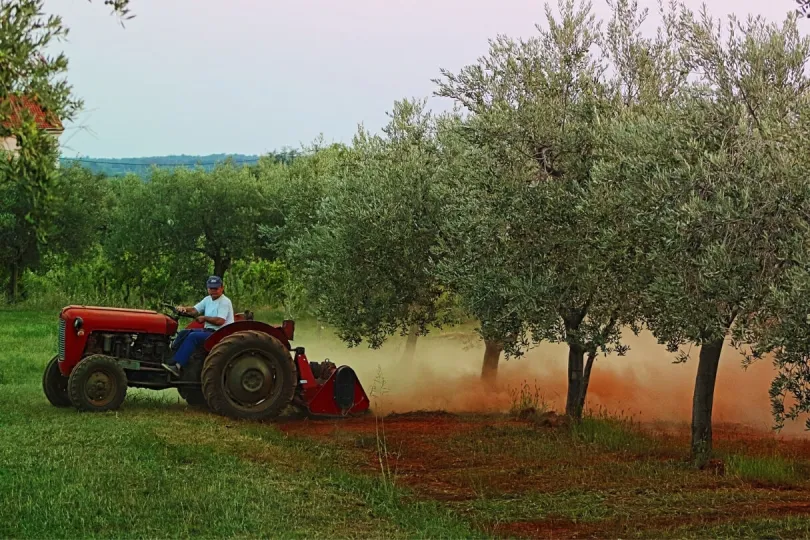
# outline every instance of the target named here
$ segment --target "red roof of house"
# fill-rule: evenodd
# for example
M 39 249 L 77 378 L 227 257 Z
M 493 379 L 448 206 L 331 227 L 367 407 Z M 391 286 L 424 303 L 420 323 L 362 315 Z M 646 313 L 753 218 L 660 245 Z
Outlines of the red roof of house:
M 9 119 L 2 125 L 7 126 L 19 122 L 20 120 L 21 111 L 26 110 L 32 114 L 39 128 L 47 130 L 64 130 L 61 121 L 55 115 L 46 111 L 31 97 L 11 95 L 9 97 L 11 104 L 11 111 Z

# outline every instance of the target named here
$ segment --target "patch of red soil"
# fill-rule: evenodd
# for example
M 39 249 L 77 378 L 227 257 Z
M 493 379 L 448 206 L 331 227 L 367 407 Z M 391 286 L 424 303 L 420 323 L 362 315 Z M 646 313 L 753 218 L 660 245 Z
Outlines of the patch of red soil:
M 523 419 L 508 418 L 502 415 L 492 416 L 457 415 L 441 411 L 417 411 L 412 413 L 392 414 L 381 418 L 367 417 L 332 420 L 308 420 L 283 422 L 278 425 L 285 433 L 331 440 L 353 446 L 364 455 L 364 471 L 371 474 L 380 473 L 381 467 L 379 445 L 384 443 L 387 453 L 382 457 L 384 464 L 396 478 L 397 482 L 408 486 L 421 496 L 448 501 L 468 500 L 485 495 L 521 494 L 530 491 L 557 491 L 561 485 L 584 486 L 593 489 L 610 489 L 626 487 L 626 478 L 607 474 L 593 475 L 594 469 L 639 459 L 673 459 L 667 454 L 636 456 L 626 453 L 595 452 L 587 454 L 587 463 L 575 452 L 557 454 L 552 459 L 540 457 L 525 446 L 532 444 L 531 429 L 550 433 L 567 426 L 567 419 L 552 412 L 524 411 Z M 510 428 L 523 429 L 522 450 L 517 456 L 510 445 L 493 444 L 493 439 L 500 437 L 507 443 L 514 440 L 515 433 Z M 707 478 L 711 486 L 718 482 Z
M 725 474 L 725 464 L 722 460 L 716 459 L 711 459 L 700 468 L 703 470 L 708 471 L 713 474 L 721 476 Z
M 546 440 L 562 427 L 561 436 L 567 434 L 565 418 L 554 414 L 525 411 L 516 419 L 503 416 L 458 415 L 442 411 L 417 411 L 378 418 L 371 416 L 333 420 L 298 420 L 279 422 L 278 427 L 287 434 L 332 441 L 352 448 L 362 463 L 360 471 L 379 475 L 381 466 L 378 445 L 384 441 L 387 452 L 383 458 L 398 484 L 410 487 L 417 497 L 445 501 L 465 501 L 483 496 L 494 497 L 531 492 L 554 492 L 564 489 L 604 490 L 614 493 L 623 493 L 632 499 L 634 491 L 652 488 L 643 480 L 624 473 L 626 469 L 644 461 L 674 459 L 687 460 L 689 444 L 689 425 L 652 426 L 664 444 L 645 454 L 583 450 L 542 455 L 532 447 L 536 432 L 538 442 Z M 810 493 L 803 487 L 790 491 L 772 486 L 742 485 L 724 476 L 724 463 L 714 459 L 705 474 L 697 476 L 685 472 L 682 483 L 672 487 L 677 491 L 717 489 L 767 490 L 761 502 L 754 501 L 718 503 L 717 507 L 684 509 L 684 513 L 629 519 L 611 519 L 594 522 L 576 522 L 560 517 L 549 516 L 541 520 L 513 522 L 493 522 L 483 526 L 486 531 L 498 536 L 553 538 L 619 537 L 645 530 L 655 537 L 655 531 L 719 524 L 753 518 L 810 514 Z M 768 438 L 758 431 L 726 424 L 715 427 L 715 447 L 725 448 L 737 443 L 746 454 L 779 452 L 788 455 L 808 455 L 810 441 Z
M 466 422 L 456 415 L 444 412 L 421 411 L 413 413 L 394 414 L 379 418 L 366 416 L 341 419 L 322 420 L 318 419 L 296 420 L 278 423 L 279 427 L 283 432 L 313 436 L 322 437 L 340 432 L 355 434 L 376 434 L 380 429 L 395 436 L 402 434 L 417 437 L 421 435 L 435 435 L 439 433 L 449 435 L 477 427 L 479 423 Z
M 514 472 L 525 480 L 527 476 L 520 471 L 520 464 L 503 455 L 489 455 L 453 450 L 451 440 L 459 435 L 479 432 L 476 437 L 486 436 L 486 428 L 513 426 L 525 427 L 536 420 L 526 421 L 507 419 L 501 416 L 490 419 L 483 417 L 467 417 L 440 411 L 418 411 L 413 413 L 392 414 L 381 418 L 370 417 L 328 421 L 314 420 L 280 423 L 279 427 L 284 433 L 322 438 L 337 438 L 344 435 L 375 437 L 374 444 L 365 444 L 366 472 L 379 472 L 381 465 L 378 444 L 384 443 L 388 454 L 382 457 L 398 481 L 410 486 L 423 495 L 442 500 L 465 500 L 475 497 L 479 487 L 477 479 L 485 478 L 486 488 L 506 492 L 515 486 L 504 478 L 493 478 L 490 472 Z
M 541 520 L 492 524 L 493 535 L 506 537 L 565 539 L 604 538 L 603 524 L 593 523 L 576 523 L 570 520 L 561 518 L 550 518 Z
M 800 500 L 771 502 L 765 501 L 750 502 L 726 506 L 709 512 L 687 513 L 664 517 L 657 517 L 645 520 L 639 530 L 652 532 L 654 531 L 671 530 L 688 527 L 701 526 L 712 526 L 735 522 L 746 519 L 777 518 L 792 516 L 810 516 L 810 501 L 805 493 Z M 628 532 L 627 528 L 629 524 L 625 523 L 622 531 L 620 527 L 613 530 L 617 533 Z
M 547 412 L 538 412 L 533 406 L 518 412 L 517 417 L 520 420 L 526 420 L 539 427 L 545 427 L 554 428 L 566 426 L 570 425 L 570 418 L 564 415 L 559 415 L 553 411 Z
M 481 496 L 516 495 L 530 491 L 551 492 L 558 490 L 561 485 L 584 486 L 594 489 L 611 489 L 625 487 L 626 479 L 607 474 L 593 475 L 594 468 L 639 459 L 672 459 L 666 455 L 646 456 L 600 451 L 587 454 L 587 463 L 582 462 L 583 456 L 575 452 L 562 452 L 549 459 L 532 451 L 534 432 L 548 434 L 567 427 L 568 418 L 551 412 L 524 411 L 523 419 L 508 418 L 503 415 L 458 415 L 441 411 L 419 411 L 411 413 L 393 414 L 381 418 L 369 417 L 334 420 L 308 420 L 279 423 L 279 428 L 286 433 L 330 440 L 352 447 L 364 456 L 365 466 L 360 470 L 372 474 L 379 474 L 381 469 L 379 444 L 384 443 L 388 453 L 382 457 L 384 464 L 395 477 L 397 482 L 408 486 L 421 496 L 447 501 L 470 500 Z M 522 446 L 518 449 L 509 445 L 517 440 Z
M 612 519 L 595 522 L 576 522 L 563 518 L 550 518 L 538 520 L 503 523 L 493 523 L 489 527 L 495 535 L 512 537 L 569 539 L 580 538 L 618 538 L 629 534 L 649 531 L 648 537 L 656 537 L 655 532 L 698 526 L 712 526 L 737 521 L 741 519 L 774 518 L 789 516 L 810 516 L 810 500 L 799 500 L 770 503 L 766 502 L 732 505 L 713 511 L 681 514 L 663 517 L 652 517 L 645 519 L 643 523 Z
M 436 411 L 420 410 L 402 413 L 391 413 L 385 416 L 385 419 L 405 419 L 426 418 L 430 419 L 441 418 L 446 418 L 450 419 L 457 418 L 457 415 L 441 410 Z
M 771 516 L 794 515 L 806 515 L 810 514 L 810 500 L 799 500 L 801 501 L 778 502 L 768 503 L 770 502 L 761 502 L 758 506 L 762 513 Z
M 643 425 L 663 442 L 650 452 L 638 455 L 629 452 L 577 451 L 543 454 L 532 447 L 536 436 L 539 445 L 557 433 L 564 437 L 568 434 L 566 419 L 555 414 L 526 410 L 517 417 L 454 414 L 442 411 L 425 411 L 335 420 L 293 420 L 276 424 L 284 433 L 333 441 L 352 448 L 362 463 L 360 470 L 372 475 L 380 473 L 379 444 L 384 441 L 388 453 L 382 456 L 398 484 L 410 487 L 416 497 L 445 501 L 468 501 L 482 496 L 494 497 L 531 492 L 556 492 L 563 489 L 601 490 L 625 495 L 631 503 L 636 489 L 655 489 L 654 485 L 623 471 L 644 461 L 657 460 L 687 460 L 689 445 L 689 425 Z M 764 490 L 764 494 L 742 502 L 718 502 L 704 508 L 684 508 L 683 513 L 581 522 L 555 516 L 534 520 L 480 524 L 483 531 L 496 536 L 542 538 L 618 538 L 640 533 L 655 538 L 656 532 L 724 524 L 746 519 L 810 514 L 810 494 L 805 486 L 787 490 L 773 486 L 742 485 L 723 475 L 724 463 L 714 459 L 703 475 L 693 475 L 686 470 L 673 487 L 678 492 L 715 489 Z M 720 424 L 714 428 L 715 448 L 728 449 L 737 444 L 745 454 L 810 455 L 810 441 L 777 437 L 738 425 Z M 614 504 L 622 504 L 614 495 Z
M 715 423 L 712 428 L 713 436 L 713 448 L 717 450 L 763 457 L 779 456 L 787 459 L 810 460 L 810 439 L 787 435 L 735 423 Z M 669 423 L 657 422 L 644 424 L 644 429 L 655 436 L 664 440 L 675 447 L 689 448 L 691 433 L 689 423 Z

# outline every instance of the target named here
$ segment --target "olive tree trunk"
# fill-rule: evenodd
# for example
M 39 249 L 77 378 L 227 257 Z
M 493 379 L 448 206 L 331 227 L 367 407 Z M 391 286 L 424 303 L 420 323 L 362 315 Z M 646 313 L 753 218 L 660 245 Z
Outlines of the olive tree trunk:
M 581 404 L 584 400 L 584 349 L 580 344 L 569 343 L 568 368 L 568 390 L 566 404 L 566 415 L 577 421 L 581 420 L 582 414 Z
M 9 282 L 8 286 L 7 295 L 8 301 L 12 304 L 17 302 L 19 295 L 19 267 L 16 263 L 12 263 L 9 267 Z
M 501 342 L 494 340 L 485 340 L 485 348 L 481 378 L 486 382 L 493 385 L 496 380 L 500 357 L 503 350 L 503 345 Z
M 404 352 L 401 361 L 410 363 L 414 361 L 419 328 L 417 324 L 412 324 L 409 329 Z
M 231 266 L 231 258 L 223 256 L 221 257 L 214 257 L 214 275 L 224 278 L 224 275 Z
M 701 345 L 698 367 L 693 398 L 691 445 L 692 458 L 697 466 L 702 467 L 707 463 L 712 451 L 712 421 L 713 399 L 719 361 L 724 341 L 722 338 Z
M 580 419 L 585 409 L 585 403 L 592 369 L 596 356 L 596 351 L 590 351 L 588 354 L 586 363 L 585 363 L 580 390 L 579 402 L 576 409 L 579 411 Z

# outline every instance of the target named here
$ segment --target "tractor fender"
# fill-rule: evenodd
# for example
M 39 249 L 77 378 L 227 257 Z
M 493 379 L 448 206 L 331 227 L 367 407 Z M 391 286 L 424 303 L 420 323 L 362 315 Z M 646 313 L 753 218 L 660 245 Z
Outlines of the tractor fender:
M 288 351 L 292 348 L 287 337 L 281 328 L 273 326 L 263 322 L 257 321 L 243 320 L 245 321 L 236 321 L 221 328 L 208 337 L 204 343 L 205 350 L 209 351 L 224 338 L 236 332 L 249 331 L 249 330 L 262 332 L 271 335 L 280 341 Z

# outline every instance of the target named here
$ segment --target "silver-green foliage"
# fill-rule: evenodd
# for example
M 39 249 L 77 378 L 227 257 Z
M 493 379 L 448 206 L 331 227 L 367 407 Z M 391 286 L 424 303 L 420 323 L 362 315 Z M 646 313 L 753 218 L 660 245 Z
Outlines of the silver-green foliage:
M 625 200 L 613 188 L 616 178 L 595 177 L 594 170 L 602 162 L 607 126 L 629 111 L 672 98 L 683 78 L 673 31 L 673 15 L 666 12 L 665 24 L 655 38 L 644 38 L 638 29 L 647 15 L 634 2 L 617 1 L 605 31 L 591 12 L 590 2 L 560 1 L 558 16 L 547 6 L 547 23 L 535 37 L 517 41 L 502 36 L 491 42 L 489 54 L 455 74 L 445 71 L 437 93 L 453 99 L 468 113 L 460 133 L 467 143 L 478 149 L 474 153 L 478 163 L 458 173 L 450 205 L 450 225 L 459 255 L 443 262 L 443 272 L 466 289 L 465 297 L 486 317 L 490 332 L 508 337 L 506 352 L 519 355 L 528 344 L 541 341 L 566 342 L 569 346 L 569 413 L 580 414 L 590 366 L 597 352 L 624 351 L 619 328 L 638 322 L 644 250 L 629 233 L 632 218 Z M 589 353 L 589 366 L 582 365 L 583 354 Z
M 441 205 L 434 188 L 435 177 L 440 162 L 435 133 L 436 125 L 434 118 L 424 110 L 424 102 L 406 100 L 395 103 L 391 118 L 382 135 L 373 135 L 361 128 L 355 136 L 351 150 L 342 156 L 340 165 L 332 169 L 330 182 L 320 201 L 314 223 L 293 242 L 291 250 L 321 317 L 335 326 L 341 339 L 355 346 L 365 339 L 373 347 L 379 347 L 390 334 L 410 332 L 413 327 L 420 333 L 426 332 L 429 325 L 441 322 L 443 290 L 436 276 L 432 251 L 438 236 Z
M 134 175 L 117 180 L 117 205 L 113 212 L 111 233 L 106 243 L 109 255 L 119 272 L 118 279 L 133 286 L 150 290 L 165 298 L 176 298 L 178 291 L 172 291 L 173 284 L 186 282 L 196 277 L 199 292 L 204 292 L 204 277 L 212 272 L 224 276 L 234 261 L 253 257 L 262 248 L 257 223 L 272 222 L 272 208 L 268 201 L 268 185 L 246 168 L 223 164 L 212 171 L 181 169 L 170 171 L 155 169 L 146 183 Z
M 794 296 L 799 283 L 791 278 L 792 260 L 806 260 L 810 198 L 806 152 L 808 78 L 805 72 L 810 52 L 810 40 L 800 36 L 795 15 L 778 25 L 754 17 L 743 23 L 731 17 L 725 29 L 705 12 L 698 15 L 684 9 L 676 22 L 690 80 L 670 102 L 651 106 L 622 119 L 612 127 L 599 175 L 622 180 L 617 189 L 633 208 L 632 233 L 645 248 L 643 318 L 654 334 L 674 352 L 683 344 L 699 344 L 701 351 L 693 405 L 693 452 L 703 460 L 711 449 L 712 398 L 723 341 L 730 336 L 735 346 L 752 345 L 754 357 L 776 346 L 773 337 L 785 330 L 786 311 L 779 312 L 780 299 Z M 775 385 L 785 391 L 784 377 Z M 776 418 L 783 412 L 775 405 Z
M 69 35 L 60 16 L 45 13 L 43 0 L 0 0 L 0 140 L 14 140 L 15 151 L 0 150 L 0 246 L 3 252 L 0 263 L 8 281 L 8 297 L 16 302 L 18 281 L 22 271 L 38 261 L 41 244 L 45 243 L 52 219 L 57 214 L 54 202 L 58 179 L 56 168 L 58 149 L 57 140 L 39 126 L 27 103 L 33 103 L 44 111 L 50 124 L 66 123 L 74 118 L 82 103 L 72 92 L 72 87 L 66 79 L 68 61 L 64 53 L 53 54 L 53 48 Z M 127 0 L 104 0 L 118 15 L 127 16 Z

